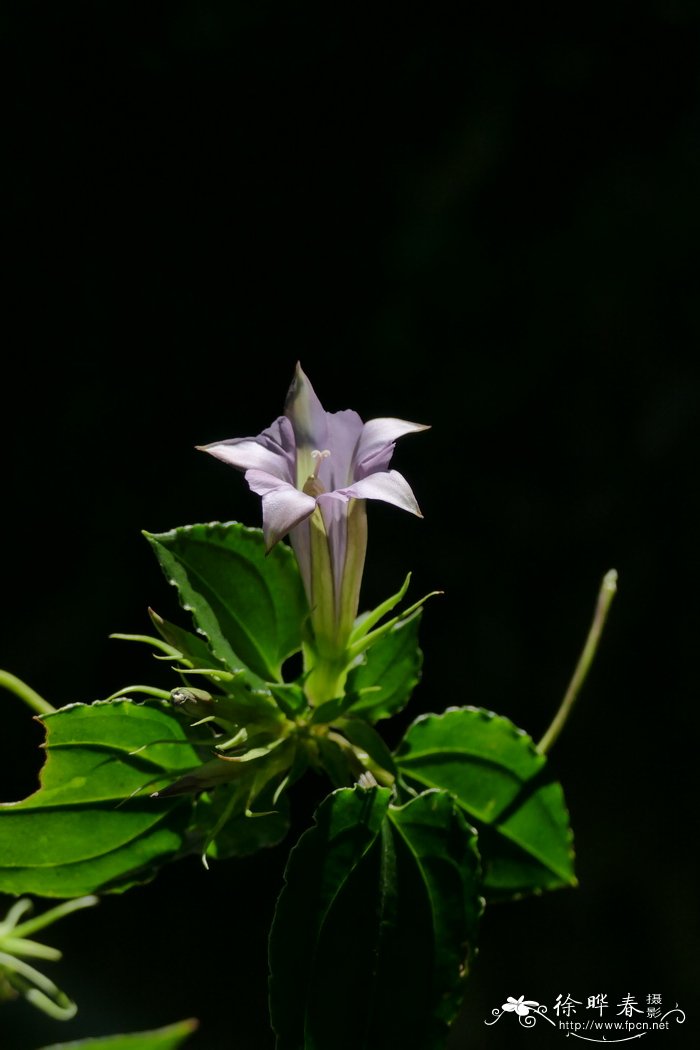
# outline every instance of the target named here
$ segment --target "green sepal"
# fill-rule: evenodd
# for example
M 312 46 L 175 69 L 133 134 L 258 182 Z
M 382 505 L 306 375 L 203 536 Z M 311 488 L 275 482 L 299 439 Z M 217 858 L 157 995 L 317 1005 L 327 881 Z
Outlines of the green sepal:
M 357 619 L 349 640 L 349 645 L 354 644 L 367 634 L 381 619 L 395 608 L 404 597 L 408 590 L 413 573 L 408 572 L 399 591 L 381 603 L 372 610 L 361 614 Z
M 118 1035 L 84 1039 L 44 1047 L 42 1050 L 177 1050 L 198 1027 L 196 1020 L 186 1020 L 160 1029 L 124 1035 Z
M 145 533 L 155 552 L 167 579 L 177 587 L 184 607 L 192 612 L 199 630 L 207 637 L 212 654 L 234 673 L 247 669 L 254 678 L 280 683 L 282 663 L 301 648 L 301 625 L 309 610 L 294 554 L 280 543 L 266 555 L 262 532 L 235 523 L 188 526 L 157 535 Z
M 438 788 L 451 792 L 470 820 L 479 829 L 485 894 L 488 900 L 506 899 L 577 884 L 573 864 L 573 839 L 562 788 L 551 776 L 545 757 L 538 753 L 532 740 L 507 719 L 480 708 L 450 708 L 441 715 L 422 715 L 410 726 L 394 756 L 402 781 L 419 789 Z
M 374 723 L 395 714 L 405 706 L 420 678 L 422 654 L 418 644 L 418 634 L 422 613 L 419 609 L 410 616 L 398 622 L 363 655 L 362 662 L 353 667 L 348 676 L 346 690 L 356 697 L 347 709 L 348 713 Z
M 40 719 L 46 727 L 46 762 L 40 774 L 40 788 L 22 802 L 0 804 L 0 892 L 58 897 L 74 897 L 98 891 L 120 890 L 152 876 L 154 870 L 181 850 L 193 808 L 190 799 L 156 800 L 149 796 L 201 762 L 199 754 L 178 719 L 160 705 L 140 705 L 127 701 L 70 705 Z
M 442 591 L 433 591 L 425 595 L 419 600 L 390 620 L 368 633 L 362 636 L 355 642 L 348 646 L 348 657 L 352 661 L 373 646 L 379 641 L 398 624 L 407 619 L 424 605 L 429 598 L 442 594 Z
M 467 957 L 474 951 L 475 931 L 482 904 L 478 895 L 479 867 L 474 835 L 449 794 L 429 791 L 402 807 L 392 807 L 389 788 L 335 790 L 318 808 L 314 826 L 305 833 L 291 852 L 270 935 L 270 1007 L 278 1050 L 374 1050 L 382 1046 L 414 1050 L 442 1050 L 463 994 Z

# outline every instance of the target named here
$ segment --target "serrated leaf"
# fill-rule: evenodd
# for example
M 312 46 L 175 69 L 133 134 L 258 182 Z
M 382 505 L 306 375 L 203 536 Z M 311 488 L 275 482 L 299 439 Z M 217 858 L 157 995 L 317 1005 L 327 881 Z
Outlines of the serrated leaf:
M 473 834 L 449 794 L 429 791 L 401 808 L 390 808 L 390 790 L 353 788 L 333 792 L 316 812 L 315 826 L 304 834 L 290 856 L 270 936 L 270 1001 L 273 1026 L 278 1037 L 277 1050 L 374 1050 L 383 1046 L 414 1050 L 441 1050 L 461 997 L 465 960 L 479 914 L 478 861 Z
M 484 871 L 484 888 L 489 900 L 510 897 L 576 884 L 573 866 L 572 832 L 561 786 L 549 776 L 546 758 L 537 752 L 531 739 L 507 719 L 481 709 L 469 707 L 448 709 L 443 715 L 423 715 L 410 726 L 394 757 L 404 780 L 420 788 L 440 788 L 451 792 L 470 819 L 480 828 L 480 849 Z
M 198 1026 L 195 1020 L 187 1020 L 160 1029 L 138 1033 L 91 1038 L 57 1044 L 42 1048 L 42 1050 L 177 1050 Z
M 397 713 L 406 705 L 420 677 L 422 654 L 418 644 L 418 633 L 421 617 L 421 609 L 411 616 L 399 622 L 364 654 L 363 662 L 349 672 L 346 692 L 360 694 L 347 713 L 373 723 Z
M 156 800 L 148 795 L 200 761 L 180 722 L 164 709 L 122 701 L 89 705 L 75 704 L 40 718 L 46 728 L 46 762 L 41 772 L 39 789 L 22 802 L 0 804 L 0 892 L 27 893 L 53 897 L 69 897 L 121 888 L 151 874 L 153 870 L 180 849 L 191 812 L 190 799 Z
M 146 534 L 167 577 L 178 588 L 183 606 L 191 610 L 198 627 L 206 636 L 213 654 L 234 673 L 245 666 L 261 679 L 280 682 L 283 661 L 301 649 L 301 628 L 309 610 L 293 552 L 280 543 L 266 556 L 261 530 L 247 528 L 237 523 L 188 526 L 157 535 Z
M 402 836 L 420 873 L 431 915 L 432 939 L 434 943 L 432 985 L 437 1017 L 449 1025 L 458 1012 L 463 992 L 463 983 L 475 952 L 478 922 L 483 908 L 479 895 L 480 863 L 476 834 L 465 822 L 448 793 L 429 791 L 401 807 L 390 806 L 389 817 Z

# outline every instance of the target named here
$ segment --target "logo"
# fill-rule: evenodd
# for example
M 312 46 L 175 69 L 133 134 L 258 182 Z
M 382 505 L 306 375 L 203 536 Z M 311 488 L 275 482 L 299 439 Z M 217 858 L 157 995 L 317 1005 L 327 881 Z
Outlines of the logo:
M 550 1014 L 547 1005 L 531 999 L 508 997 L 502 1005 L 493 1009 L 491 1013 L 493 1020 L 485 1020 L 486 1026 L 495 1025 L 504 1015 L 512 1015 L 523 1028 L 534 1028 L 541 1019 L 567 1036 L 590 1042 L 609 1044 L 639 1039 L 650 1034 L 668 1032 L 673 1024 L 683 1024 L 687 1017 L 677 1002 L 671 1009 L 664 1009 L 661 993 L 649 993 L 640 999 L 631 993 L 624 995 L 617 1004 L 604 993 L 599 992 L 577 1001 L 569 992 L 564 996 L 558 995 Z

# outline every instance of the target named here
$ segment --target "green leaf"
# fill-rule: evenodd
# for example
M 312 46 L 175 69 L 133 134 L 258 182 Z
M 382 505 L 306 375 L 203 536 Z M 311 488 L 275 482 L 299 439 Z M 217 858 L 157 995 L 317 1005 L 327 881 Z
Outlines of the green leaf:
M 314 710 L 310 722 L 311 725 L 327 724 L 336 721 L 357 699 L 355 694 L 346 694 L 345 696 L 337 697 L 322 703 Z
M 234 673 L 245 666 L 261 679 L 280 682 L 283 661 L 300 649 L 302 624 L 309 611 L 293 552 L 280 543 L 266 556 L 261 530 L 247 528 L 237 523 L 189 526 L 158 535 L 146 534 L 167 577 L 178 589 L 183 606 L 192 612 L 198 628 L 207 636 L 212 653 Z
M 427 791 L 402 807 L 390 806 L 389 816 L 400 834 L 421 877 L 425 912 L 429 912 L 425 939 L 433 942 L 433 1000 L 436 1016 L 448 1026 L 458 1013 L 463 993 L 463 984 L 476 949 L 477 927 L 484 905 L 479 895 L 480 863 L 476 833 L 466 822 L 448 792 Z M 416 911 L 416 926 L 420 916 Z
M 342 724 L 342 732 L 352 744 L 364 751 L 377 765 L 395 775 L 397 771 L 392 754 L 385 742 L 371 725 L 360 719 L 345 719 Z
M 236 856 L 247 856 L 259 850 L 277 845 L 286 835 L 289 829 L 289 803 L 285 795 L 273 803 L 274 787 L 269 785 L 257 798 L 251 816 L 241 811 L 226 821 L 206 850 L 208 856 L 221 860 Z M 213 800 L 211 818 L 212 826 L 218 815 L 224 811 L 230 790 L 220 789 L 217 793 L 220 797 Z
M 195 1020 L 187 1020 L 156 1030 L 131 1034 L 110 1036 L 80 1040 L 67 1043 L 53 1044 L 49 1047 L 44 1047 L 43 1050 L 177 1050 L 198 1026 Z
M 335 788 L 350 786 L 355 779 L 353 772 L 350 767 L 347 752 L 335 741 L 324 736 L 320 736 L 317 741 L 317 745 L 321 764 Z
M 154 705 L 143 706 L 128 701 L 100 702 L 91 706 L 75 704 L 45 716 L 47 760 L 41 772 L 39 789 L 22 802 L 0 804 L 0 892 L 29 893 L 52 897 L 71 897 L 93 892 L 120 889 L 145 878 L 180 849 L 191 812 L 190 799 L 161 800 L 149 798 L 150 794 L 193 766 L 199 766 L 200 760 L 177 717 Z
M 317 810 L 315 826 L 305 833 L 291 853 L 270 936 L 270 1003 L 278 1050 L 371 1050 L 384 1046 L 413 1050 L 441 1050 L 461 998 L 465 959 L 474 936 L 480 908 L 475 838 L 449 794 L 429 791 L 401 808 L 390 807 L 391 791 L 379 788 L 366 791 L 358 787 L 335 791 Z
M 216 659 L 204 637 L 182 628 L 164 619 L 152 609 L 149 609 L 149 615 L 154 625 L 164 640 L 181 654 L 181 656 L 191 667 L 196 668 L 206 667 L 226 669 L 224 663 Z
M 550 777 L 545 757 L 537 752 L 531 739 L 506 719 L 479 708 L 450 708 L 442 715 L 423 715 L 410 726 L 394 757 L 404 781 L 421 788 L 440 788 L 452 793 L 471 821 L 481 830 L 479 844 L 484 870 L 484 889 L 489 899 L 508 898 L 574 884 L 572 832 L 561 786 Z
M 352 669 L 348 676 L 346 691 L 359 694 L 359 699 L 352 704 L 348 713 L 374 723 L 398 712 L 405 706 L 419 680 L 422 661 L 422 653 L 418 645 L 418 633 L 421 617 L 421 609 L 411 616 L 399 622 L 367 651 L 361 664 Z
M 279 708 L 286 717 L 293 720 L 304 712 L 308 705 L 307 700 L 302 688 L 295 683 L 287 683 L 280 685 L 270 685 L 270 692 L 274 698 Z

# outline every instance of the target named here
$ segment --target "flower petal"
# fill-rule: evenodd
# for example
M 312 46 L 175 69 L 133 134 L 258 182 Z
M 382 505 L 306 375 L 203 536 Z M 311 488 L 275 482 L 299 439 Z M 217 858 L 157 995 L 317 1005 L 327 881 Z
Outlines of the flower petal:
M 336 599 L 339 600 L 347 554 L 348 537 L 347 532 L 348 510 L 347 505 L 348 499 L 337 499 L 335 492 L 322 494 L 316 499 L 321 510 L 327 537 L 333 575 L 336 586 Z
M 398 471 L 392 470 L 387 472 L 374 473 L 360 480 L 345 488 L 328 495 L 343 499 L 351 498 L 372 499 L 377 499 L 394 505 L 418 516 L 423 517 L 412 490 L 405 478 Z
M 355 450 L 363 430 L 363 423 L 360 416 L 352 409 L 327 414 L 328 441 L 327 447 L 331 454 L 320 466 L 319 477 L 327 491 L 342 488 L 353 483 L 355 476 L 353 471 Z
M 297 363 L 295 375 L 288 392 L 285 404 L 285 415 L 291 422 L 296 443 L 296 484 L 301 489 L 309 476 L 313 474 L 315 464 L 311 454 L 313 450 L 325 450 L 329 445 L 327 415 L 299 363 Z
M 389 417 L 380 417 L 368 421 L 364 426 L 355 455 L 355 477 L 362 476 L 368 472 L 368 467 L 370 462 L 374 465 L 374 469 L 386 469 L 391 458 L 394 443 L 398 438 L 407 434 L 427 430 L 429 426 Z M 387 455 L 385 462 L 377 463 L 377 456 L 383 452 Z
M 262 497 L 263 519 L 263 529 L 267 551 L 292 529 L 312 514 L 317 503 L 314 498 L 300 491 L 286 481 L 281 481 L 276 477 L 264 471 L 253 469 L 247 471 L 245 477 L 252 491 Z
M 217 458 L 241 470 L 262 470 L 282 480 L 290 482 L 294 481 L 294 436 L 290 421 L 284 417 L 279 417 L 273 424 L 256 437 L 230 439 L 201 446 L 197 446 L 198 450 L 206 451 Z

